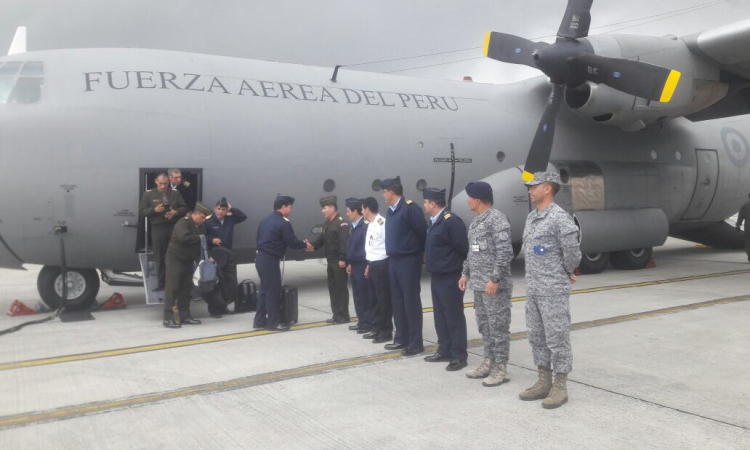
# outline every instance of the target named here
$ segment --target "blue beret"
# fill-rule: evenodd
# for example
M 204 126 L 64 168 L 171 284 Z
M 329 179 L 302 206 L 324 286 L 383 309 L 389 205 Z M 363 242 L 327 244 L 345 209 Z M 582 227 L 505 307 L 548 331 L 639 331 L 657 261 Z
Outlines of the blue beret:
M 277 194 L 276 200 L 282 202 L 286 204 L 294 204 L 295 200 L 293 197 L 280 194 Z
M 469 183 L 466 187 L 466 191 L 469 197 L 482 200 L 488 200 L 493 199 L 493 192 L 491 186 L 485 182 L 480 181 L 478 182 L 473 182 Z
M 347 207 L 353 210 L 361 207 L 362 205 L 362 199 L 351 197 L 352 198 L 347 198 L 345 201 L 346 207 Z
M 400 176 L 395 176 L 397 177 L 381 180 L 380 185 L 381 189 L 385 189 L 395 185 L 401 185 L 401 181 Z
M 429 188 L 425 188 L 423 192 L 423 198 L 427 200 L 441 200 L 446 201 L 446 189 Z

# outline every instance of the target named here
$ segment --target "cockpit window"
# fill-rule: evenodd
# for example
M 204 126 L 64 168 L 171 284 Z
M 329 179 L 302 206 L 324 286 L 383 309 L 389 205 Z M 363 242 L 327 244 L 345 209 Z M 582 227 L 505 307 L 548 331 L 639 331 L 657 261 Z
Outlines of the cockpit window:
M 12 61 L 0 66 L 0 104 L 14 103 L 15 104 L 27 104 L 36 103 L 40 101 L 42 97 L 42 92 L 44 85 L 44 67 L 42 62 L 33 61 L 29 62 L 24 62 Z

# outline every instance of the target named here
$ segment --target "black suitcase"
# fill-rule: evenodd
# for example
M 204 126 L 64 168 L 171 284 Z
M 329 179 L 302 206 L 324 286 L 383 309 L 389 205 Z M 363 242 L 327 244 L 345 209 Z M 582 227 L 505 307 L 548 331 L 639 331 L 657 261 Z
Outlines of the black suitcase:
M 243 280 L 239 285 L 239 293 L 237 301 L 235 305 L 235 313 L 241 313 L 253 311 L 257 310 L 258 296 L 256 286 L 254 282 L 250 280 Z
M 280 303 L 280 322 L 285 323 L 290 325 L 298 322 L 298 291 L 296 287 L 285 285 L 281 288 Z

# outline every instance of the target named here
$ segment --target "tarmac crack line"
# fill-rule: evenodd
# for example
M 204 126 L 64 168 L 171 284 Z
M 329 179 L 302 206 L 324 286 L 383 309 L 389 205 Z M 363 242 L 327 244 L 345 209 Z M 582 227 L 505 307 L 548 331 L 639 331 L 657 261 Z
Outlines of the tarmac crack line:
M 43 366 L 63 363 L 84 361 L 102 358 L 120 356 L 206 344 L 260 336 L 277 333 L 275 331 L 261 330 L 252 331 L 163 343 L 109 350 L 67 355 L 5 363 L 0 363 L 0 371 Z M 740 270 L 675 278 L 597 287 L 570 291 L 572 295 L 576 295 L 624 289 L 645 287 L 737 275 L 750 274 L 750 269 Z M 292 326 L 291 332 L 314 328 L 337 325 L 322 321 Z M 512 302 L 525 301 L 526 296 L 512 297 Z M 423 313 L 430 313 L 434 311 L 433 307 L 423 308 Z M 464 304 L 464 308 L 474 308 L 474 302 Z
M 400 352 L 395 351 L 329 362 L 255 375 L 172 390 L 141 395 L 115 400 L 107 400 L 37 412 L 25 413 L 0 417 L 0 430 L 27 426 L 41 423 L 71 419 L 95 414 L 106 413 L 128 408 L 147 406 L 162 403 L 169 400 L 203 394 L 212 394 L 329 373 L 334 371 L 381 362 L 406 359 Z M 685 305 L 577 323 L 571 326 L 572 331 L 580 330 L 622 323 L 639 319 L 690 311 L 704 308 L 750 300 L 750 295 L 725 298 Z M 631 398 L 745 430 L 749 428 L 714 419 L 634 397 Z M 510 335 L 512 341 L 522 340 L 528 337 L 527 332 L 517 332 Z M 468 341 L 469 347 L 474 348 L 482 344 L 481 339 Z M 429 352 L 437 351 L 437 346 L 433 345 L 424 349 Z M 612 393 L 628 397 L 628 395 L 611 391 Z M 591 387 L 607 391 L 605 388 Z

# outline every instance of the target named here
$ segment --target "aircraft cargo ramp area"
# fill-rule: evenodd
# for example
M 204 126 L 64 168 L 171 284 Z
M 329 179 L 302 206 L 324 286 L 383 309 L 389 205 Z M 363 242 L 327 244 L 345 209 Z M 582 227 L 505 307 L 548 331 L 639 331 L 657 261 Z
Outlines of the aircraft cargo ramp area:
M 162 328 L 162 308 L 145 305 L 143 289 L 102 286 L 98 299 L 100 304 L 116 291 L 124 294 L 127 310 L 93 312 L 94 320 L 65 323 L 55 320 L 0 337 L 0 449 L 265 449 L 446 449 L 533 448 L 608 449 L 626 448 L 735 449 L 750 447 L 750 267 L 744 252 L 717 250 L 673 239 L 654 251 L 655 268 L 638 271 L 608 270 L 598 275 L 581 276 L 571 297 L 573 365 L 568 384 L 570 402 L 557 410 L 544 410 L 539 402 L 520 402 L 518 394 L 537 380 L 524 320 L 525 292 L 522 256 L 513 262 L 514 298 L 512 313 L 509 383 L 490 388 L 465 376 L 466 371 L 446 372 L 444 363 L 428 363 L 422 360 L 436 345 L 428 274 L 421 279 L 426 353 L 409 358 L 363 339 L 345 326 L 324 323 L 331 316 L 323 261 L 287 262 L 285 282 L 299 288 L 299 324 L 284 334 L 252 329 L 252 313 L 209 319 L 204 303 L 193 303 L 193 315 L 204 324 L 175 330 Z M 0 306 L 5 312 L 16 298 L 32 306 L 38 301 L 35 282 L 38 266 L 25 271 L 0 270 Z M 469 344 L 469 369 L 481 362 L 482 347 L 469 294 L 465 297 Z M 1 317 L 0 330 L 41 316 Z M 239 267 L 240 278 L 258 279 L 253 264 Z

